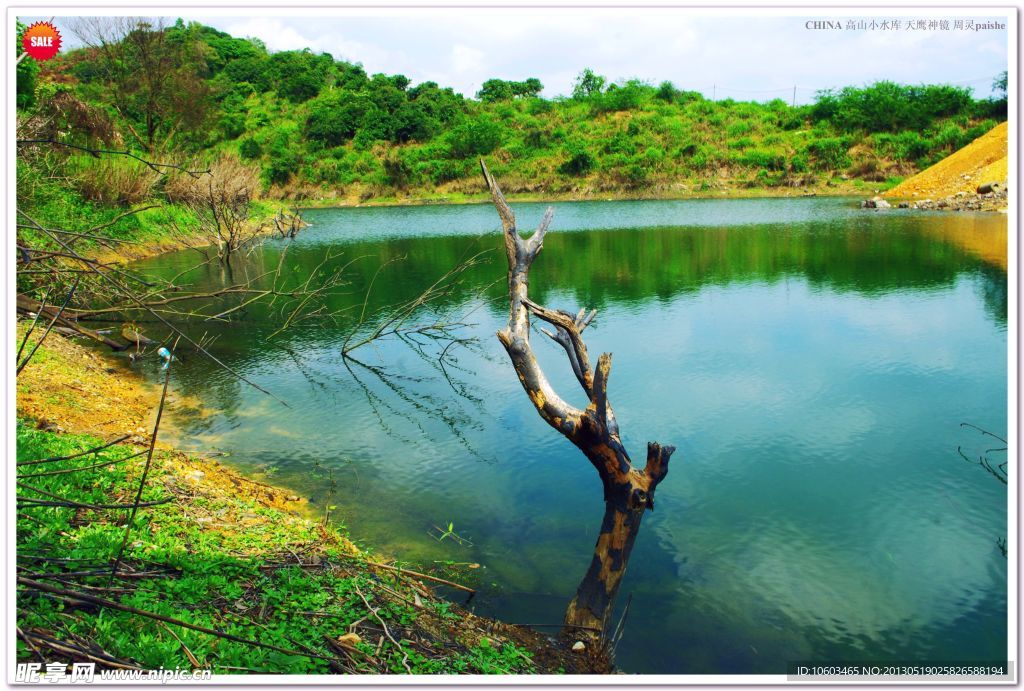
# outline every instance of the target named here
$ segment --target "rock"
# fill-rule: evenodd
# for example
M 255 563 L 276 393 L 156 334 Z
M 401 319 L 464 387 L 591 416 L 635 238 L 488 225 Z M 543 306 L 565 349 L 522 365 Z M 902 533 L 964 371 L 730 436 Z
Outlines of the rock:
M 1002 188 L 1001 183 L 994 181 L 979 185 L 976 190 L 978 194 L 986 194 L 992 192 L 999 192 Z
M 891 208 L 891 204 L 879 196 L 876 196 L 871 199 L 863 201 L 861 207 L 865 208 L 882 209 Z
M 198 482 L 202 480 L 205 476 L 204 472 L 200 470 L 194 470 L 185 477 L 190 480 L 194 482 Z
M 906 201 L 902 201 L 898 203 L 898 208 L 902 209 L 906 209 L 910 207 L 910 203 Z
M 579 653 L 585 651 L 586 647 L 582 641 L 576 641 L 572 647 L 572 651 Z
M 292 502 L 296 502 L 301 501 L 301 497 L 297 495 L 291 495 L 286 498 L 286 500 Z

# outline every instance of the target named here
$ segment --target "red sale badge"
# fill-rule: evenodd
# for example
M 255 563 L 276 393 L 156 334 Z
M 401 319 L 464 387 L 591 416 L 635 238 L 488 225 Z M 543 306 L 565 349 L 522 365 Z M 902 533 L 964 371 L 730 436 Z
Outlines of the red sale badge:
M 57 29 L 48 22 L 38 22 L 31 25 L 24 31 L 22 39 L 22 47 L 29 56 L 40 61 L 51 59 L 58 53 L 61 45 L 61 38 Z

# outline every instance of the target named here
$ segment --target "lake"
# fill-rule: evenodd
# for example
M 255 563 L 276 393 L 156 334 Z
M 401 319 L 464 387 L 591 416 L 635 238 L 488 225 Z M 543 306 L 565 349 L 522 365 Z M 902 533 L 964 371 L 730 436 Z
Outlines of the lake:
M 619 597 L 618 610 L 632 597 L 616 661 L 627 673 L 784 674 L 789 661 L 1005 661 L 1007 652 L 1007 560 L 997 543 L 1007 537 L 1007 488 L 957 453 L 1005 462 L 1000 443 L 964 423 L 1007 437 L 1007 221 L 1005 215 L 860 211 L 852 199 L 798 199 L 556 203 L 552 228 L 531 274 L 531 298 L 550 307 L 599 310 L 586 339 L 592 359 L 605 350 L 615 354 L 609 390 L 626 446 L 641 465 L 649 439 L 679 448 L 641 529 Z M 304 278 L 347 263 L 345 293 L 329 298 L 335 321 L 302 320 L 273 337 L 278 321 L 263 307 L 240 309 L 231 323 L 205 322 L 189 326 L 192 336 L 208 335 L 214 355 L 288 403 L 289 408 L 233 378 L 204 358 L 189 355 L 174 370 L 171 387 L 205 402 L 203 411 L 173 410 L 173 442 L 186 449 L 229 452 L 228 464 L 311 497 L 315 508 L 349 527 L 356 541 L 388 556 L 444 572 L 481 589 L 470 604 L 478 613 L 554 632 L 590 560 L 603 510 L 599 477 L 579 451 L 538 418 L 495 335 L 508 316 L 498 216 L 490 205 L 309 210 L 310 223 L 280 260 L 284 241 L 273 240 L 234 267 L 235 278 L 282 266 L 285 275 Z M 342 358 L 340 350 L 364 309 L 367 316 L 409 301 L 462 260 L 490 249 L 404 324 L 459 323 L 438 339 L 425 332 L 377 340 Z M 583 397 L 561 350 L 537 331 L 534 348 L 556 390 L 579 406 Z M 168 277 L 195 266 L 199 255 L 186 250 L 145 261 L 138 267 Z M 229 279 L 220 268 L 187 270 L 182 281 L 212 288 Z M 521 229 L 534 228 L 546 206 L 515 203 Z M 151 359 L 141 367 L 155 381 L 158 363 Z

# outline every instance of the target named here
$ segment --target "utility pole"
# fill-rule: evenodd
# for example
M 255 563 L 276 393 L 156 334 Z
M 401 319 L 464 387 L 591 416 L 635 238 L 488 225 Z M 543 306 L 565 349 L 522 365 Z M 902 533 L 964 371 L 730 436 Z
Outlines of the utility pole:
M 796 88 L 797 88 L 794 84 L 793 91 L 793 95 L 792 106 L 795 107 L 796 93 Z

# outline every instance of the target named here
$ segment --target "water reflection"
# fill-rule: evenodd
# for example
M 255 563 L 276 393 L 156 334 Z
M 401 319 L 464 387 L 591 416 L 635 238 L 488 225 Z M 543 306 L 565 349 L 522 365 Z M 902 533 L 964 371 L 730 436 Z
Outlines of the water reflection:
M 652 672 L 782 672 L 788 660 L 981 659 L 1006 655 L 1006 563 L 992 541 L 1006 518 L 1006 490 L 956 456 L 964 420 L 1001 432 L 1006 429 L 1006 272 L 996 253 L 1003 216 L 868 214 L 818 201 L 780 202 L 562 205 L 531 279 L 531 294 L 552 307 L 601 309 L 587 341 L 592 352 L 614 351 L 613 399 L 628 449 L 657 438 L 680 447 L 672 472 L 659 489 L 659 510 L 646 518 L 622 592 L 635 594 L 618 656 L 626 670 Z M 497 252 L 492 263 L 474 268 L 436 309 L 468 314 L 467 341 L 445 353 L 388 338 L 358 351 L 359 363 L 345 362 L 338 351 L 351 323 L 327 327 L 307 322 L 268 340 L 273 328 L 255 307 L 231 326 L 207 325 L 218 357 L 290 403 L 287 410 L 195 357 L 178 368 L 178 387 L 216 410 L 196 420 L 177 415 L 179 444 L 230 450 L 236 463 L 250 470 L 274 469 L 274 480 L 339 508 L 335 515 L 375 548 L 429 565 L 435 561 L 478 562 L 479 610 L 528 624 L 557 622 L 589 559 L 601 510 L 599 479 L 575 449 L 538 420 L 493 336 L 505 317 L 504 266 Z M 470 253 L 499 242 L 492 210 L 470 208 L 316 212 L 312 229 L 288 253 L 289 268 L 300 275 L 319 263 L 328 244 L 351 261 L 351 295 L 334 297 L 333 310 L 357 305 L 381 263 L 407 256 L 374 284 L 370 309 L 404 303 Z M 537 350 L 553 385 L 571 399 L 578 388 L 560 350 L 548 343 Z M 472 544 L 434 540 L 430 528 L 451 522 Z M 732 224 L 659 227 L 687 212 Z M 173 273 L 187 267 L 187 256 L 152 259 L 150 269 Z M 320 467 L 334 468 L 339 490 L 330 498 Z M 276 262 L 280 248 L 270 243 L 253 262 Z M 213 286 L 221 278 L 197 269 L 188 279 Z M 650 227 L 620 228 L 625 217 Z M 411 224 L 425 237 L 401 236 Z

